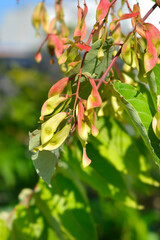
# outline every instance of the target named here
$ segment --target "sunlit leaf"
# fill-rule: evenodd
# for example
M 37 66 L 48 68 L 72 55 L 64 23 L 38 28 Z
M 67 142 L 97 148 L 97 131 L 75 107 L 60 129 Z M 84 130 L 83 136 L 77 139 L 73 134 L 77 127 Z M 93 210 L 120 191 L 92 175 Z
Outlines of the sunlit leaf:
M 159 166 L 160 164 L 160 154 L 159 141 L 154 134 L 152 128 L 152 121 L 153 117 L 146 99 L 143 95 L 143 94 L 137 91 L 133 86 L 122 83 L 118 81 L 115 81 L 114 85 L 114 89 L 117 91 L 117 95 L 121 100 L 135 127 L 136 127 L 138 131 L 152 155 L 155 161 Z

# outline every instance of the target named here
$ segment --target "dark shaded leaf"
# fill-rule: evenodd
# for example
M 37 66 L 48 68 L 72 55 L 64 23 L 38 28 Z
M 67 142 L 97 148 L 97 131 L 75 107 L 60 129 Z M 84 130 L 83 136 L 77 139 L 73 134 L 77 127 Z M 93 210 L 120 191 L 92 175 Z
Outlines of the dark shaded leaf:
M 103 74 L 104 72 L 107 68 L 111 61 L 112 57 L 112 53 L 114 49 L 113 45 L 112 47 L 113 39 L 111 38 L 107 38 L 103 46 L 104 57 L 102 61 L 99 60 L 97 56 L 99 48 L 100 48 L 102 44 L 102 40 L 98 40 L 94 43 L 92 44 L 91 49 L 86 56 L 83 66 L 83 73 L 88 72 L 92 75 L 94 73 L 96 78 L 100 78 Z

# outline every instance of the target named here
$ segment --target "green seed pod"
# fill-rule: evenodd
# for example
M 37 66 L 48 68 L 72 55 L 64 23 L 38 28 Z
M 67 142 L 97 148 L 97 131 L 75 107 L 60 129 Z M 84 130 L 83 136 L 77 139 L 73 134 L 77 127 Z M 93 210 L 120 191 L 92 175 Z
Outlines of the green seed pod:
M 47 33 L 49 32 L 49 17 L 46 10 L 44 6 L 43 7 L 41 14 L 41 22 L 43 30 Z
M 44 4 L 45 3 L 42 2 L 38 3 L 38 4 L 35 9 L 32 16 L 32 23 L 37 32 L 36 36 L 39 36 L 38 30 L 39 30 L 41 22 L 41 13 L 43 6 L 44 8 Z
M 115 119 L 119 120 L 117 121 L 122 121 L 123 119 L 123 109 L 121 105 L 120 106 L 120 102 L 118 102 L 118 100 L 115 96 L 111 96 L 111 103 L 113 112 Z
M 44 123 L 42 124 L 41 135 L 41 144 L 43 145 L 47 143 L 52 138 L 54 133 L 57 129 L 60 123 L 64 120 L 67 115 L 67 113 L 65 112 L 61 112 L 57 114 L 52 117 Z
M 152 123 L 152 127 L 155 134 L 158 139 L 160 139 L 160 111 L 158 110 L 153 119 Z
M 122 60 L 127 64 L 130 66 L 132 66 L 133 58 L 131 46 L 132 44 L 133 33 L 131 33 L 129 34 L 127 39 L 123 45 L 121 53 Z
M 44 116 L 51 114 L 59 104 L 66 100 L 66 97 L 58 95 L 55 95 L 46 100 L 42 107 L 41 111 L 41 115 L 40 120 L 43 120 Z
M 53 136 L 50 140 L 45 146 L 40 146 L 39 150 L 48 150 L 51 151 L 56 149 L 60 147 L 64 142 L 68 136 L 71 129 L 71 124 L 66 124 L 63 128 L 54 135 Z M 42 147 L 42 149 L 40 148 Z
M 67 61 L 68 53 L 66 50 L 58 59 L 58 64 L 61 65 L 65 63 Z
M 98 59 L 102 62 L 102 61 L 104 57 L 104 52 L 102 48 L 102 46 L 98 51 L 97 55 Z

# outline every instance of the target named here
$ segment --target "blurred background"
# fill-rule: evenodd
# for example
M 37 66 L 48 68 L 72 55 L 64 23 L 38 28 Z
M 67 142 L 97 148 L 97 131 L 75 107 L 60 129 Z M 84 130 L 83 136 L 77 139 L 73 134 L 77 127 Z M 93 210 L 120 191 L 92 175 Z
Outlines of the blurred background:
M 40 111 L 42 104 L 46 100 L 48 91 L 54 82 L 61 78 L 61 74 L 57 62 L 50 66 L 49 62 L 50 58 L 47 53 L 47 49 L 43 47 L 43 60 L 39 65 L 34 61 L 34 56 L 45 36 L 40 31 L 40 37 L 36 39 L 36 33 L 31 22 L 31 17 L 35 7 L 39 0 L 20 0 L 19 4 L 14 0 L 8 1 L 0 1 L 0 211 L 5 210 L 10 211 L 18 201 L 17 197 L 20 191 L 24 188 L 33 188 L 38 181 L 38 177 L 33 166 L 28 149 L 28 132 L 37 128 Z M 122 206 L 117 205 L 115 211 L 115 206 L 108 201 L 107 205 L 101 202 L 99 206 L 91 195 L 91 204 L 93 209 L 95 221 L 97 222 L 102 233 L 102 239 L 121 239 L 117 237 L 123 235 L 124 240 L 128 240 L 126 232 L 135 228 L 134 222 L 139 222 L 139 228 L 137 231 L 145 231 L 149 228 L 148 240 L 156 240 L 160 239 L 160 200 L 159 187 L 156 190 L 148 189 L 145 201 L 148 202 L 148 209 L 139 212 L 128 208 L 124 210 Z M 71 30 L 74 26 L 77 12 L 76 6 L 78 1 L 68 0 L 64 0 L 65 19 Z M 96 1 L 92 0 L 87 0 L 89 11 L 86 22 L 90 30 L 95 21 Z M 159 18 L 154 16 L 159 16 L 159 8 L 148 18 L 148 22 L 154 23 L 156 27 L 160 29 Z M 154 3 L 150 0 L 146 1 L 139 1 L 143 16 Z M 54 0 L 46 0 L 46 4 L 50 19 L 54 14 Z M 103 237 L 110 236 L 111 226 L 115 229 L 115 236 L 108 238 Z M 137 1 L 130 1 L 132 7 Z M 126 230 L 125 227 L 126 221 L 129 221 Z M 121 1 L 117 1 L 117 9 Z M 127 22 L 128 30 L 131 26 Z M 150 197 L 152 192 L 155 197 Z M 133 234 L 133 239 L 138 239 Z M 156 168 L 157 174 L 160 173 Z M 126 20 L 122 24 L 126 24 Z

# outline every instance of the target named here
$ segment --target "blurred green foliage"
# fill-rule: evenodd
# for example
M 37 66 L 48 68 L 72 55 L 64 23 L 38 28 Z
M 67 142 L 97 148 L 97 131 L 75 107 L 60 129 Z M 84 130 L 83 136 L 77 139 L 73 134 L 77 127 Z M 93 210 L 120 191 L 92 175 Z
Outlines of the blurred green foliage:
M 58 240 L 86 240 L 95 239 L 104 240 L 108 239 L 113 240 L 156 240 L 160 239 L 160 221 L 159 170 L 151 160 L 151 156 L 144 144 L 135 131 L 127 124 L 123 126 L 111 117 L 105 118 L 101 118 L 97 126 L 100 132 L 97 138 L 90 138 L 87 147 L 87 151 L 92 160 L 92 164 L 87 169 L 83 169 L 81 163 L 82 154 L 80 144 L 74 137 L 71 138 L 61 154 L 61 159 L 57 165 L 56 173 L 51 182 L 53 188 L 49 188 L 41 179 L 37 184 L 38 178 L 33 166 L 28 149 L 28 131 L 36 129 L 41 107 L 46 98 L 48 90 L 51 86 L 54 80 L 49 73 L 43 73 L 36 69 L 30 69 L 14 65 L 14 67 L 1 67 L 0 71 L 1 73 L 0 79 L 1 83 L 0 94 L 0 99 L 1 103 L 0 114 L 1 127 L 0 132 L 0 178 L 1 182 L 0 187 L 0 202 L 1 206 L 0 223 L 0 240 L 23 240 L 27 239 L 32 240 L 49 240 L 53 239 Z M 9 212 L 10 208 L 17 203 L 17 197 L 20 192 L 19 199 L 21 204 L 17 204 L 13 211 Z M 2 211 L 8 209 L 8 213 Z
M 1 193 L 0 202 L 2 204 L 8 203 L 12 198 L 16 199 L 19 191 L 26 186 L 34 186 L 38 178 L 37 177 L 33 168 L 33 165 L 30 159 L 30 155 L 28 151 L 28 131 L 37 127 L 37 123 L 41 106 L 46 96 L 47 91 L 51 83 L 51 78 L 49 75 L 41 73 L 38 69 L 29 69 L 24 67 L 20 67 L 17 63 L 11 62 L 9 66 L 1 63 L 0 76 L 0 100 L 1 104 L 0 113 L 0 122 L 1 126 L 0 131 L 0 180 L 1 180 L 0 189 Z

